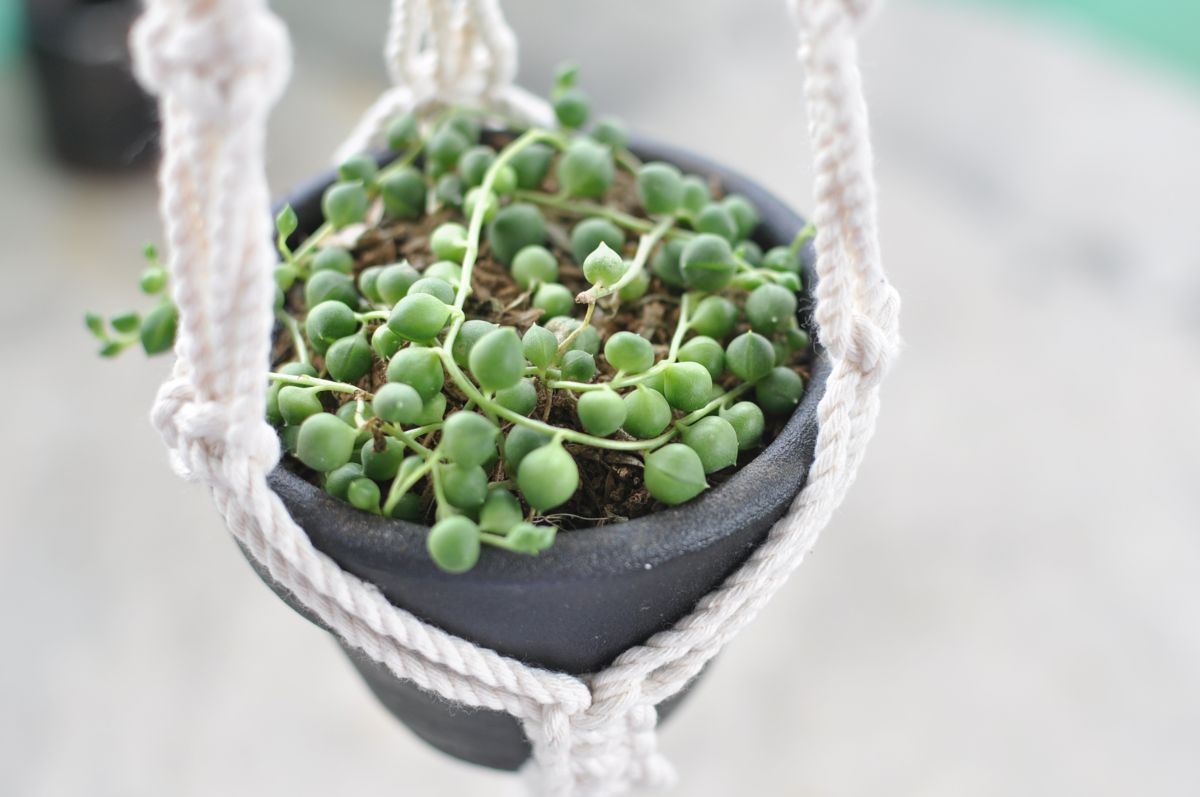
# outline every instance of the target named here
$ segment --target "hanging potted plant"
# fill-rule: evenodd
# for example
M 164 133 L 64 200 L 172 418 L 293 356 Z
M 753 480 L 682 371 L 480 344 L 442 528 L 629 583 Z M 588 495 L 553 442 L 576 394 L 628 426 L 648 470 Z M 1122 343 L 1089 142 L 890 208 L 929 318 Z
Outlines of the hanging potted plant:
M 387 127 L 388 154 L 355 156 L 293 195 L 277 213 L 276 331 L 266 412 L 288 453 L 268 480 L 315 545 L 346 570 L 376 585 L 391 602 L 458 636 L 530 663 L 577 674 L 597 671 L 622 651 L 675 622 L 747 557 L 798 493 L 813 454 L 816 409 L 827 367 L 809 335 L 807 246 L 813 230 L 757 184 L 687 153 L 649 144 L 627 144 L 623 126 L 611 119 L 588 127 L 589 105 L 570 67 L 559 70 L 554 99 L 558 127 L 516 130 L 469 108 L 451 108 L 428 120 L 400 114 Z M 463 759 L 515 769 L 529 753 L 516 721 L 499 712 L 454 710 L 364 657 L 351 655 L 378 697 L 423 738 Z M 175 322 L 174 306 L 165 299 L 143 318 L 133 313 L 88 322 L 109 356 L 140 341 L 148 353 L 169 350 Z M 152 249 L 141 286 L 149 294 L 165 294 L 167 278 Z
M 626 142 L 614 123 L 586 127 L 588 106 L 570 69 L 560 72 L 551 107 L 515 86 L 515 42 L 494 0 L 392 0 L 386 51 L 392 86 L 368 110 L 343 149 L 340 168 L 276 210 L 277 253 L 264 235 L 269 204 L 263 165 L 267 112 L 286 84 L 290 52 L 285 29 L 260 0 L 181 3 L 152 0 L 132 35 L 139 78 L 161 100 L 163 217 L 169 243 L 170 296 L 145 317 L 88 318 L 106 354 L 140 343 L 148 352 L 169 346 L 177 326 L 176 364 L 151 411 L 178 473 L 208 485 L 232 535 L 281 597 L 338 637 L 385 705 L 431 743 L 468 760 L 511 769 L 529 754 L 537 793 L 557 797 L 612 794 L 673 781 L 671 766 L 657 750 L 656 720 L 799 566 L 849 487 L 875 425 L 879 388 L 897 344 L 898 297 L 883 274 L 877 242 L 871 155 L 853 32 L 874 7 L 870 0 L 793 0 L 813 136 L 819 234 L 813 269 L 802 255 L 810 229 L 755 184 L 679 151 Z M 163 294 L 168 274 L 153 263 L 142 281 L 147 293 Z M 386 127 L 392 153 L 379 159 L 362 155 Z

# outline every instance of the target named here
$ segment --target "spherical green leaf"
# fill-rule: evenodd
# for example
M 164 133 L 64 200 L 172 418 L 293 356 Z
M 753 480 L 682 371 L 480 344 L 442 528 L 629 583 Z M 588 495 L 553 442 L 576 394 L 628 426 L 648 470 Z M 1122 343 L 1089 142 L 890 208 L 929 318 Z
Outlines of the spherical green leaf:
M 443 172 L 454 170 L 460 157 L 470 144 L 469 140 L 457 129 L 453 125 L 443 124 L 428 140 L 426 148 L 427 155 L 434 167 Z
M 494 391 L 512 387 L 520 381 L 524 373 L 525 361 L 520 338 L 512 327 L 503 327 L 485 334 L 472 348 L 469 355 L 469 368 L 483 390 Z
M 742 239 L 748 237 L 753 232 L 760 222 L 761 218 L 756 208 L 745 196 L 738 194 L 730 194 L 721 201 L 721 207 L 727 212 L 734 222 L 736 239 Z
M 737 238 L 737 226 L 731 214 L 722 206 L 716 203 L 711 203 L 702 209 L 695 222 L 695 228 L 699 233 L 717 235 L 728 243 L 733 243 Z
M 434 188 L 434 194 L 437 201 L 442 205 L 453 208 L 461 208 L 463 203 L 465 190 L 461 178 L 455 174 L 443 174 L 436 182 Z
M 797 300 L 794 293 L 778 285 L 769 283 L 754 289 L 747 298 L 745 306 L 746 316 L 753 330 L 765 335 L 773 334 L 794 320 L 797 309 Z
M 519 251 L 527 246 L 544 244 L 546 237 L 546 227 L 544 218 L 538 209 L 531 204 L 518 202 L 509 205 L 499 211 L 487 227 L 487 239 L 493 255 L 504 264 L 509 264 Z
M 593 252 L 602 242 L 614 251 L 619 252 L 623 249 L 625 241 L 625 233 L 612 222 L 606 219 L 594 217 L 581 220 L 571 231 L 569 246 L 572 257 L 576 263 L 582 265 L 587 256 Z
M 459 329 L 452 346 L 452 357 L 457 364 L 462 367 L 468 367 L 470 351 L 479 340 L 487 334 L 497 328 L 497 324 L 480 319 L 471 319 L 464 322 Z
M 622 427 L 626 419 L 626 405 L 620 396 L 614 391 L 605 389 L 586 392 L 580 395 L 577 404 L 577 413 L 581 424 L 588 433 L 605 438 Z
M 803 396 L 805 388 L 803 378 L 790 368 L 779 366 L 772 369 L 755 387 L 755 395 L 758 403 L 766 413 L 778 416 L 785 416 L 794 411 Z
M 766 376 L 775 366 L 775 352 L 769 340 L 755 332 L 746 332 L 732 340 L 726 350 L 726 364 L 730 371 L 743 381 L 751 382 Z
M 324 488 L 329 495 L 342 500 L 347 500 L 347 494 L 350 484 L 355 480 L 363 477 L 363 469 L 359 463 L 349 462 L 325 474 L 324 481 Z
M 322 197 L 322 212 L 328 222 L 337 230 L 364 220 L 368 204 L 368 196 L 365 187 L 359 182 L 338 182 L 327 188 Z
M 298 228 L 298 218 L 294 210 L 290 204 L 285 204 L 284 206 L 276 216 L 275 223 L 277 233 L 284 239 L 288 238 Z
M 607 117 L 600 120 L 591 132 L 591 138 L 613 150 L 624 149 L 627 143 L 628 135 L 625 125 L 619 120 L 612 117 Z
M 499 429 L 484 416 L 474 412 L 460 411 L 452 414 L 445 419 L 439 449 L 448 459 L 462 465 L 481 465 L 491 457 L 495 450 Z
M 323 406 L 317 393 L 313 389 L 290 385 L 285 385 L 280 388 L 277 401 L 280 414 L 286 424 L 293 425 L 298 425 L 310 416 L 323 412 Z
M 394 305 L 404 298 L 413 284 L 422 277 L 408 262 L 386 265 L 377 277 L 375 285 L 380 297 L 385 304 Z
M 511 387 L 503 389 L 497 391 L 494 397 L 496 402 L 502 406 L 521 415 L 527 416 L 531 414 L 537 406 L 538 398 L 537 390 L 533 382 L 529 379 L 523 379 Z
M 800 273 L 801 265 L 799 258 L 787 246 L 779 246 L 768 250 L 763 257 L 763 266 L 774 271 L 786 273 Z
M 369 478 L 357 478 L 348 485 L 346 500 L 357 509 L 375 513 L 379 513 L 381 493 L 379 486 Z
M 720 378 L 725 369 L 725 357 L 723 347 L 713 338 L 701 335 L 690 339 L 680 347 L 676 358 L 682 362 L 692 362 L 701 364 L 709 373 L 713 380 Z
M 529 190 L 539 187 L 547 175 L 555 152 L 549 146 L 539 143 L 533 143 L 513 155 L 509 163 L 515 173 L 517 186 L 522 189 Z
M 662 394 L 655 390 L 639 385 L 635 389 L 626 395 L 623 400 L 626 408 L 626 419 L 622 428 L 632 436 L 642 439 L 649 439 L 662 433 L 671 422 L 672 414 L 669 404 Z
M 383 178 L 380 182 L 380 191 L 385 212 L 389 217 L 403 219 L 416 219 L 421 217 L 425 211 L 427 188 L 424 177 L 415 167 L 403 166 Z
M 455 292 L 453 287 L 443 279 L 430 277 L 422 277 L 411 285 L 406 298 L 421 294 L 426 294 L 432 296 L 444 305 L 448 306 L 453 304 Z
M 676 362 L 667 367 L 664 376 L 664 395 L 670 405 L 675 408 L 687 412 L 697 410 L 707 403 L 713 387 L 712 378 L 703 365 L 691 362 Z
M 421 346 L 409 346 L 396 352 L 389 363 L 387 375 L 389 381 L 407 384 L 417 391 L 424 402 L 428 402 L 440 393 L 444 384 L 444 371 L 439 357 L 433 349 Z
M 728 285 L 736 270 L 736 266 L 729 243 L 725 239 L 712 234 L 704 233 L 698 235 L 686 244 L 681 255 L 680 266 L 681 275 L 688 286 L 702 291 L 717 291 Z
M 353 278 L 336 270 L 326 270 L 313 273 L 305 283 L 305 297 L 306 305 L 311 308 L 325 301 L 339 301 L 353 309 L 358 307 L 360 300 Z
M 510 491 L 499 487 L 495 487 L 488 490 L 487 496 L 479 514 L 479 527 L 484 531 L 500 534 L 506 534 L 514 527 L 523 521 L 524 515 L 519 501 Z
M 710 474 L 736 464 L 739 448 L 739 443 L 736 431 L 727 419 L 717 416 L 708 416 L 683 429 L 682 434 L 683 443 L 696 452 L 702 464 L 704 473 Z
M 392 331 L 404 339 L 415 341 L 431 341 L 443 328 L 450 316 L 451 308 L 437 298 L 427 293 L 409 293 L 396 304 L 387 322 Z
M 297 440 L 297 456 L 305 465 L 321 472 L 331 471 L 350 461 L 357 433 L 331 413 L 319 412 L 308 417 L 302 422 Z
M 466 187 L 476 187 L 482 183 L 488 170 L 495 161 L 496 155 L 494 148 L 484 145 L 479 145 L 470 148 L 463 152 L 458 161 L 458 172 Z
M 351 335 L 358 329 L 358 323 L 352 310 L 340 301 L 328 300 L 311 308 L 305 320 L 305 330 L 309 340 L 315 344 L 322 343 L 327 347 L 334 342 Z
M 579 472 L 575 461 L 559 442 L 552 442 L 528 453 L 522 460 L 518 469 L 518 485 L 528 504 L 540 513 L 558 506 L 570 499 L 579 486 Z
M 632 374 L 640 373 L 647 370 L 654 365 L 655 358 L 653 348 L 649 341 L 634 333 L 622 330 L 616 333 L 607 340 L 604 347 L 605 356 L 611 366 L 615 369 Z
M 531 303 L 533 307 L 544 311 L 542 319 L 546 320 L 559 316 L 569 315 L 573 312 L 575 305 L 574 297 L 570 290 L 558 283 L 547 283 L 540 286 L 535 293 Z
M 596 374 L 596 366 L 594 357 L 587 352 L 580 350 L 570 350 L 564 354 L 561 363 L 561 374 L 563 379 L 567 381 L 584 382 L 590 382 Z
M 650 276 L 648 272 L 643 269 L 631 280 L 625 285 L 619 289 L 618 296 L 622 302 L 633 302 L 643 297 L 648 291 L 650 284 Z
M 413 426 L 420 418 L 424 403 L 419 393 L 410 385 L 400 382 L 390 382 L 377 389 L 372 404 L 376 416 L 386 422 Z
M 526 246 L 516 254 L 511 265 L 511 270 L 514 280 L 525 290 L 529 290 L 535 285 L 543 283 L 551 283 L 557 281 L 559 271 L 557 259 L 548 249 L 540 245 Z
M 484 223 L 491 221 L 499 210 L 499 200 L 497 194 L 493 191 L 485 191 L 479 187 L 468 189 L 463 205 L 463 211 L 466 218 L 470 219 L 474 217 L 478 204 L 483 201 L 482 219 Z
M 373 183 L 379 171 L 377 162 L 367 154 L 359 154 L 350 157 L 337 166 L 338 179 L 345 182 L 358 182 L 364 185 L 369 185 Z
M 175 339 L 178 320 L 178 313 L 174 304 L 164 301 L 149 311 L 141 322 L 139 338 L 144 351 L 149 355 L 157 354 L 170 350 L 173 346 Z
M 441 570 L 454 574 L 466 572 L 473 568 L 479 559 L 481 543 L 479 529 L 473 521 L 463 516 L 451 516 L 437 522 L 430 530 L 426 543 L 431 558 Z
M 554 362 L 557 353 L 558 341 L 554 334 L 544 327 L 534 324 L 525 333 L 522 339 L 522 349 L 525 358 L 537 368 L 546 368 Z
M 758 445 L 763 435 L 765 428 L 765 418 L 761 409 L 754 403 L 747 401 L 742 401 L 720 411 L 720 416 L 730 423 L 736 433 L 739 450 L 747 450 Z
M 680 206 L 683 200 L 684 186 L 682 175 L 677 167 L 671 164 L 660 162 L 651 162 L 642 166 L 637 175 L 637 185 L 639 200 L 648 214 L 655 215 L 673 214 Z
M 570 197 L 600 198 L 606 193 L 614 178 L 615 166 L 612 152 L 607 147 L 587 139 L 575 139 L 559 159 L 556 174 L 560 187 Z
M 585 258 L 582 267 L 585 278 L 589 283 L 602 287 L 608 287 L 617 282 L 624 274 L 627 268 L 626 262 L 602 241 L 594 251 Z
M 461 224 L 454 222 L 446 222 L 434 229 L 430 237 L 430 246 L 433 253 L 438 259 L 462 263 L 467 249 L 467 229 Z
M 139 286 L 141 291 L 148 295 L 154 295 L 160 293 L 165 289 L 167 281 L 167 275 L 165 269 L 159 266 L 153 265 L 147 267 L 142 273 L 139 280 Z
M 515 424 L 509 431 L 504 443 L 503 450 L 506 471 L 510 478 L 515 477 L 522 461 L 529 453 L 549 442 L 549 437 L 535 430 L 520 424 Z
M 710 296 L 702 300 L 696 307 L 690 318 L 689 323 L 690 328 L 698 334 L 712 338 L 719 341 L 729 336 L 734 330 L 738 316 L 737 306 L 727 298 L 722 296 Z
M 450 505 L 462 510 L 475 510 L 481 507 L 487 498 L 488 486 L 488 477 L 484 469 L 478 465 L 464 465 L 460 463 L 440 464 L 440 479 L 444 496 Z
M 696 217 L 711 200 L 711 194 L 707 182 L 701 177 L 694 175 L 688 175 L 683 178 L 683 191 L 681 203 L 683 210 L 691 217 Z
M 652 497 L 666 504 L 677 505 L 692 499 L 707 488 L 703 466 L 697 453 L 686 445 L 676 443 L 665 446 L 647 455 L 644 473 L 645 484 Z
M 364 473 L 369 478 L 381 481 L 391 480 L 396 476 L 407 451 L 405 445 L 398 439 L 388 436 L 377 439 L 372 438 L 365 441 L 362 445 L 360 451 L 360 458 Z M 402 387 L 396 384 L 389 387 Z
M 583 127 L 587 120 L 590 110 L 590 101 L 587 95 L 582 90 L 575 87 L 571 87 L 561 92 L 554 100 L 553 106 L 555 114 L 559 122 L 564 128 L 575 129 Z
M 372 360 L 372 351 L 369 343 L 364 334 L 356 334 L 336 341 L 329 346 L 325 356 L 325 366 L 334 380 L 345 382 L 355 382 L 365 376 L 370 369 Z
M 419 134 L 416 116 L 409 111 L 393 118 L 388 124 L 385 131 L 385 138 L 390 149 L 396 152 L 404 151 L 416 142 Z
M 684 286 L 684 280 L 680 268 L 680 263 L 685 244 L 681 239 L 671 239 L 661 244 L 651 259 L 651 269 L 656 276 L 668 285 L 679 288 Z

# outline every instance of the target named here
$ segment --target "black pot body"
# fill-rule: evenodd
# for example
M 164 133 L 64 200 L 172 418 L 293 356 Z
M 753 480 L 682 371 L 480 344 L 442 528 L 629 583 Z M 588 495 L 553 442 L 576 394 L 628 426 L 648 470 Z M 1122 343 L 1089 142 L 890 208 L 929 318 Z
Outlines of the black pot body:
M 830 367 L 821 352 L 815 364 L 804 399 L 778 437 L 731 478 L 690 503 L 618 525 L 560 534 L 552 549 L 538 557 L 522 557 L 486 547 L 477 567 L 465 575 L 448 575 L 435 568 L 424 550 L 425 528 L 360 512 L 329 496 L 294 473 L 285 459 L 268 480 L 315 546 L 349 572 L 378 586 L 390 602 L 447 631 L 533 665 L 578 674 L 599 671 L 623 651 L 672 625 L 745 560 L 790 505 L 804 483 L 813 455 L 817 431 L 816 408 Z M 380 701 L 424 740 L 459 759 L 502 769 L 516 769 L 527 758 L 530 748 L 516 720 L 506 714 L 452 705 L 399 679 L 374 662 L 348 650 L 351 659 Z M 634 147 L 643 159 L 673 162 L 686 172 L 714 177 L 726 192 L 743 193 L 760 209 L 763 219 L 755 237 L 764 248 L 789 243 L 804 221 L 756 183 L 708 161 L 669 147 L 644 143 Z M 319 194 L 332 178 L 329 174 L 289 198 L 306 230 L 320 223 Z M 311 620 L 316 621 L 258 567 L 260 574 L 287 602 Z M 811 326 L 811 300 L 804 300 L 799 313 L 802 324 Z
M 128 30 L 142 5 L 134 0 L 27 0 L 31 50 L 48 140 L 55 155 L 66 165 L 78 168 L 111 172 L 125 170 L 148 161 L 156 151 L 157 119 L 154 101 L 137 83 L 132 74 L 127 43 Z

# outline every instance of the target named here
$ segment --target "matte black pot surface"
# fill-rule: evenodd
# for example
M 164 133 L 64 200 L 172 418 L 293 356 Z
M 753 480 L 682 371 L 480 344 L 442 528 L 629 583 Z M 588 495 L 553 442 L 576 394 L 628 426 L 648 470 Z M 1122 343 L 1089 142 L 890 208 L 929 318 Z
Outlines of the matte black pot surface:
M 830 367 L 821 351 L 801 404 L 778 437 L 727 481 L 689 503 L 625 523 L 559 534 L 553 548 L 537 557 L 520 556 L 486 547 L 476 568 L 463 575 L 447 575 L 434 565 L 425 550 L 426 527 L 363 513 L 328 495 L 293 472 L 286 459 L 269 477 L 270 484 L 315 545 L 346 570 L 378 586 L 390 602 L 451 633 L 534 665 L 579 674 L 600 670 L 622 652 L 675 623 L 748 557 L 800 491 L 812 461 L 817 433 L 816 410 Z M 513 770 L 528 757 L 528 745 L 517 722 L 507 714 L 456 707 L 397 679 L 379 665 L 351 652 L 356 667 L 383 704 L 430 744 L 467 761 Z M 754 237 L 764 248 L 789 243 L 804 224 L 801 218 L 758 184 L 707 160 L 667 146 L 645 143 L 634 146 L 642 159 L 670 161 L 686 172 L 714 177 L 724 191 L 744 194 L 759 208 L 763 220 Z M 301 230 L 315 228 L 320 221 L 319 198 L 333 176 L 327 174 L 289 198 L 301 220 Z M 801 324 L 810 325 L 811 298 L 804 298 L 800 312 Z M 277 584 L 271 585 L 297 610 L 301 609 Z

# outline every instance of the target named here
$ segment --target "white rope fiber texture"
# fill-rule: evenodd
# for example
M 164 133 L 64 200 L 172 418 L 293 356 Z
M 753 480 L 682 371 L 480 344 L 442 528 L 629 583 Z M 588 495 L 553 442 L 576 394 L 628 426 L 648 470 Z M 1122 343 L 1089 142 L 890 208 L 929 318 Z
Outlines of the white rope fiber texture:
M 794 0 L 815 164 L 816 318 L 832 368 L 818 411 L 819 429 L 814 462 L 792 509 L 745 564 L 673 627 L 624 653 L 605 671 L 582 678 L 529 666 L 432 627 L 387 601 L 376 587 L 345 572 L 315 548 L 265 481 L 281 455 L 277 435 L 263 418 L 273 300 L 270 198 L 263 167 L 268 112 L 287 82 L 291 54 L 285 29 L 261 0 L 150 0 L 131 37 L 139 80 L 159 97 L 162 121 L 161 204 L 174 296 L 180 312 L 175 373 L 160 389 L 152 414 L 180 474 L 207 485 L 232 534 L 268 572 L 343 641 L 420 687 L 454 702 L 511 713 L 521 721 L 534 750 L 529 774 L 533 793 L 545 797 L 601 797 L 673 783 L 673 769 L 657 751 L 655 706 L 684 687 L 727 642 L 752 619 L 804 558 L 850 487 L 876 423 L 879 385 L 898 346 L 898 296 L 885 279 L 878 246 L 872 158 L 854 33 L 873 7 L 872 0 Z M 398 110 L 461 102 L 487 106 L 545 124 L 547 107 L 514 86 L 516 43 L 494 0 L 393 0 L 386 51 L 391 87 L 367 113 L 347 143 L 348 152 L 360 152 Z

